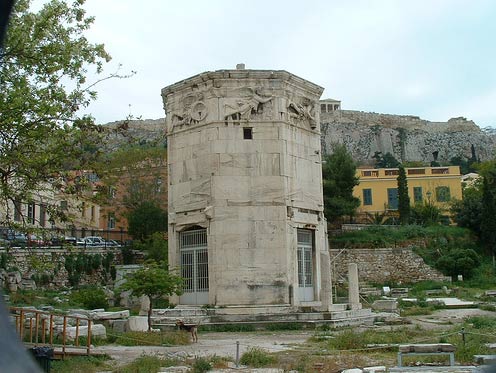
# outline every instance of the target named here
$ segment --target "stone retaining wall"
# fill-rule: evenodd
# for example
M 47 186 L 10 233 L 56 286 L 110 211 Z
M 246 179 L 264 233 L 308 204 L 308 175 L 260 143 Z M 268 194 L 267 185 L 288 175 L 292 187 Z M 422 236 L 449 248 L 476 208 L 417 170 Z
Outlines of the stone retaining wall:
M 412 283 L 425 280 L 444 281 L 450 281 L 450 278 L 444 275 L 435 269 L 427 265 L 420 256 L 414 253 L 411 248 L 382 248 L 378 249 L 346 249 L 342 250 L 334 249 L 330 249 L 331 263 L 331 269 L 333 272 L 333 282 L 347 281 L 347 269 L 349 263 L 357 263 L 359 274 L 359 281 L 379 284 L 392 283 Z
M 88 248 L 30 248 L 0 249 L 0 255 L 7 258 L 7 262 L 3 264 L 5 268 L 0 268 L 0 287 L 15 285 L 20 288 L 35 288 L 41 286 L 49 288 L 58 288 L 70 285 L 69 276 L 70 275 L 66 268 L 65 264 L 68 257 L 76 258 L 80 253 L 87 257 L 94 257 L 99 254 L 99 260 L 101 264 L 97 265 L 98 261 L 73 272 L 77 271 L 80 277 L 79 285 L 92 284 L 99 284 L 104 285 L 112 281 L 112 274 L 110 269 L 117 264 L 122 264 L 122 255 L 120 249 Z M 8 277 L 16 277 L 19 281 L 8 285 L 6 281 Z M 109 254 L 109 264 L 107 267 L 102 263 Z M 79 264 L 78 268 L 82 266 Z

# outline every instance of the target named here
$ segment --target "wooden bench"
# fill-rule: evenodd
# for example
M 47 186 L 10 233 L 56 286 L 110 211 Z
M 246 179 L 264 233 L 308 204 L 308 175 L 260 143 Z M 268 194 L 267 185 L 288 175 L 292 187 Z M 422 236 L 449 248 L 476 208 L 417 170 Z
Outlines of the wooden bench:
M 438 344 L 409 344 L 399 345 L 398 360 L 398 367 L 403 367 L 402 362 L 403 356 L 418 355 L 449 355 L 450 366 L 455 366 L 454 351 L 457 349 L 452 344 L 442 343 Z

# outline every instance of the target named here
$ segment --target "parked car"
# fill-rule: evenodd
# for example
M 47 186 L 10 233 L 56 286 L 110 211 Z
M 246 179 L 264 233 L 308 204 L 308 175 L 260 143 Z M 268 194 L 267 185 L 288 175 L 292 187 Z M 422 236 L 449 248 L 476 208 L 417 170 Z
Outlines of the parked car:
M 55 246 L 72 245 L 76 245 L 77 243 L 77 239 L 76 237 L 68 236 L 56 236 L 51 238 L 51 245 Z
M 28 240 L 26 234 L 15 231 L 9 231 L 8 233 L 7 231 L 5 238 L 9 241 L 10 241 L 11 246 L 24 246 L 27 244 Z
M 106 246 L 106 242 L 102 237 L 96 236 L 87 236 L 89 237 L 85 237 L 82 239 L 85 245 L 88 246 Z
M 106 240 L 107 247 L 121 247 L 121 244 L 115 240 L 108 240 L 107 242 Z
M 44 238 L 35 234 L 28 234 L 27 237 L 27 242 L 29 246 L 42 246 L 50 244 L 48 243 L 50 242 L 44 239 Z

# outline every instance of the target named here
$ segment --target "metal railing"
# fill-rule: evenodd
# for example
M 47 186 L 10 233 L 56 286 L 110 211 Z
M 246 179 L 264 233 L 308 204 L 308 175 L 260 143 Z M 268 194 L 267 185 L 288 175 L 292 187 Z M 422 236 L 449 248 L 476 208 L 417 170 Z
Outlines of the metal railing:
M 86 350 L 86 355 L 90 355 L 91 345 L 91 329 L 92 321 L 90 318 L 75 316 L 55 314 L 45 311 L 34 310 L 21 307 L 10 307 L 10 313 L 15 319 L 15 328 L 21 339 L 25 344 L 36 346 L 39 345 L 48 345 L 55 348 L 60 348 L 59 352 L 65 357 L 68 348 L 80 350 Z M 74 339 L 68 337 L 68 320 L 75 320 L 75 332 Z M 87 333 L 81 336 L 80 329 L 82 326 L 80 321 L 86 321 Z M 56 327 L 55 318 L 62 318 L 62 330 L 60 331 Z M 80 345 L 79 341 L 80 337 L 86 337 L 86 342 L 84 346 Z

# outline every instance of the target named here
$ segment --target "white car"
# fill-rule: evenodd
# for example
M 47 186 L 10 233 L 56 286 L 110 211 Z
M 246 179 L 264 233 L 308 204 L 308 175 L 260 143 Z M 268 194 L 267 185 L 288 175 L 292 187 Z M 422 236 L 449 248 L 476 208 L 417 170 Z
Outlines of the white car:
M 102 237 L 96 236 L 87 236 L 89 237 L 85 237 L 82 239 L 86 246 L 106 246 L 106 242 Z

